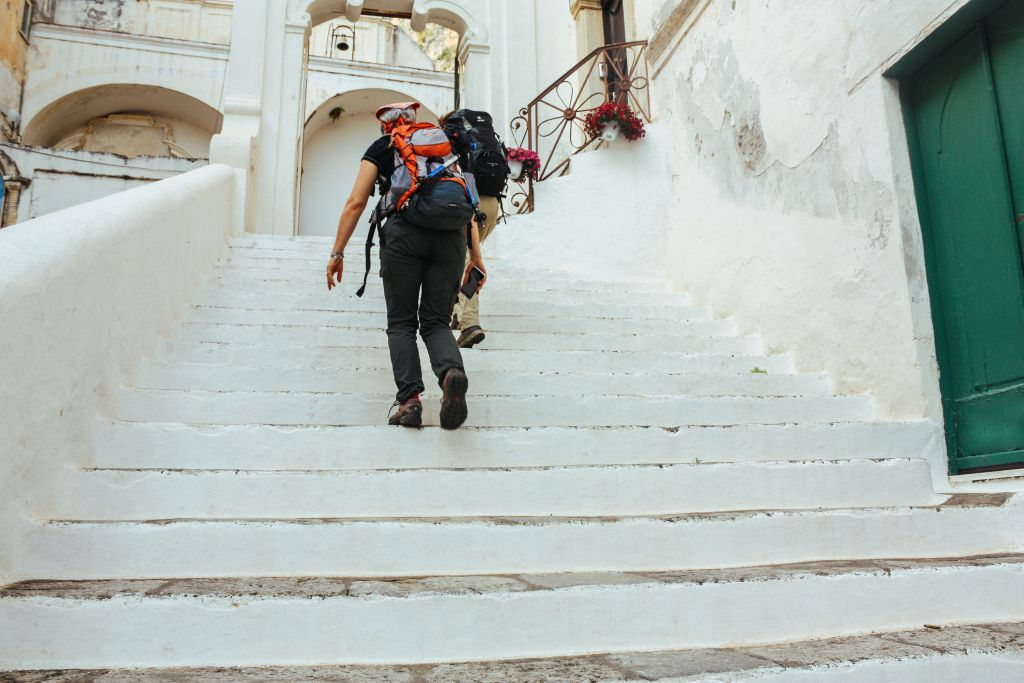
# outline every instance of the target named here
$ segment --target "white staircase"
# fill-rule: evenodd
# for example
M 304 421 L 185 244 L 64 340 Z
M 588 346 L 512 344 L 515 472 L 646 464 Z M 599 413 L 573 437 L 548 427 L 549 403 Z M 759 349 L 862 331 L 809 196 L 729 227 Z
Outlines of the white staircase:
M 427 427 L 417 431 L 385 426 L 393 396 L 380 283 L 374 277 L 364 300 L 353 296 L 362 261 L 353 247 L 342 291 L 326 292 L 323 271 L 326 240 L 238 238 L 195 296 L 195 304 L 97 426 L 95 453 L 85 467 L 69 468 L 57 484 L 52 510 L 24 538 L 29 573 L 44 579 L 0 589 L 0 669 L 348 664 L 414 664 L 744 646 L 924 627 L 928 624 L 1011 622 L 1024 620 L 1024 563 L 1020 501 L 1007 495 L 937 495 L 927 456 L 940 446 L 941 432 L 933 423 L 877 421 L 870 397 L 833 395 L 827 376 L 797 374 L 790 355 L 766 355 L 759 337 L 737 335 L 737 324 L 651 283 L 587 281 L 491 259 L 482 308 L 488 340 L 463 354 L 471 383 L 468 425 L 453 434 L 436 428 L 439 391 L 430 377 L 424 402 Z

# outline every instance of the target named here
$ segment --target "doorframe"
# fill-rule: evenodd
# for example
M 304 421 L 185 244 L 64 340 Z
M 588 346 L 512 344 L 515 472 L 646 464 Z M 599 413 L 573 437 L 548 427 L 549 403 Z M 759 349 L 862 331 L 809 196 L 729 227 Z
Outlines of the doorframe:
M 939 367 L 939 382 L 947 457 L 948 475 L 953 476 L 960 475 L 956 454 L 956 429 L 953 406 L 951 380 L 949 373 L 941 370 L 951 366 L 950 349 L 945 326 L 941 324 L 944 309 L 936 271 L 938 261 L 926 186 L 924 167 L 919 138 L 909 89 L 904 87 L 905 81 L 918 73 L 968 35 L 984 20 L 1012 0 L 971 0 L 913 48 L 882 75 L 899 83 L 899 94 L 914 190 L 914 198 L 921 228 L 921 235 L 935 344 L 936 357 Z
M 1011 0 L 971 0 L 903 56 L 884 73 L 885 77 L 901 81 L 917 73 L 952 46 L 975 26 Z

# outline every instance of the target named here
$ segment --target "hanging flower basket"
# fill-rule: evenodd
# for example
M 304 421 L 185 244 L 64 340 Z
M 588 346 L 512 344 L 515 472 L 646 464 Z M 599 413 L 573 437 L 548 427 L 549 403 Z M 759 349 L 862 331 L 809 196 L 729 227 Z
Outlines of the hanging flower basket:
M 606 102 L 587 114 L 585 121 L 585 132 L 591 139 L 600 137 L 605 140 L 610 141 L 615 139 L 621 134 L 626 140 L 633 141 L 640 139 L 646 135 L 643 122 L 626 103 Z
M 517 181 L 521 180 L 525 177 L 529 177 L 535 180 L 540 169 L 541 163 L 539 155 L 535 151 L 520 147 L 513 147 L 508 149 L 507 162 L 510 170 L 509 175 L 512 180 Z

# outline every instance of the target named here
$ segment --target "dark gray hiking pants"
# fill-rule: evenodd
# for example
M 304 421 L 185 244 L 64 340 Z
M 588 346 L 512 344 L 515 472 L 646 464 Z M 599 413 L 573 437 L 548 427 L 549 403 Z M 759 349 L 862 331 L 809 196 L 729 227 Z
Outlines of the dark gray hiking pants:
M 449 326 L 464 268 L 467 247 L 465 231 L 434 231 L 412 225 L 397 217 L 391 219 L 382 230 L 380 259 L 388 321 L 387 336 L 398 401 L 402 402 L 424 389 L 416 335 L 418 330 L 426 346 L 433 371 L 440 382 L 450 368 L 464 369 L 460 352 Z

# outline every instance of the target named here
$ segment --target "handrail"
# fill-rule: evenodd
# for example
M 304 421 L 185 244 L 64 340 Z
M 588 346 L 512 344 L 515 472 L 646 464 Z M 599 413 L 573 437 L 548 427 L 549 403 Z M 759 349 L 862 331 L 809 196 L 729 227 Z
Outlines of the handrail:
M 530 176 L 516 181 L 519 187 L 511 196 L 511 203 L 518 213 L 531 212 L 534 207 L 534 183 L 566 173 L 572 156 L 599 143 L 600 139 L 587 136 L 584 130 L 584 122 L 589 113 L 607 101 L 627 103 L 647 121 L 651 121 L 648 69 L 646 54 L 648 41 L 633 41 L 606 45 L 594 50 L 562 75 L 530 102 L 510 124 L 514 143 L 538 153 L 542 161 L 535 180 Z

